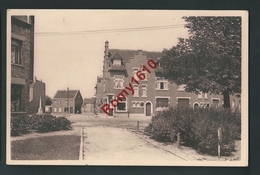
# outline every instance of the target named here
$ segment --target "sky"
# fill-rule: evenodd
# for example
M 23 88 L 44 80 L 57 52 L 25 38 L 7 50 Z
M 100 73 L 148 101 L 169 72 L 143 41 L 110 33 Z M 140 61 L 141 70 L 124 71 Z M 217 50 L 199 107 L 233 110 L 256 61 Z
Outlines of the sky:
M 90 98 L 94 95 L 97 76 L 102 75 L 102 70 L 104 55 L 104 49 L 105 41 L 109 41 L 109 48 L 114 49 L 125 49 L 136 50 L 141 49 L 147 51 L 156 51 L 161 52 L 164 48 L 168 49 L 177 44 L 178 37 L 188 37 L 188 33 L 184 26 L 185 22 L 182 18 L 183 14 L 178 11 L 138 10 L 29 10 L 26 14 L 35 16 L 35 32 L 34 55 L 34 76 L 43 81 L 46 85 L 46 94 L 52 98 L 58 90 L 65 90 L 69 87 L 70 90 L 79 90 L 84 98 Z M 24 11 L 19 11 L 18 15 L 26 12 Z

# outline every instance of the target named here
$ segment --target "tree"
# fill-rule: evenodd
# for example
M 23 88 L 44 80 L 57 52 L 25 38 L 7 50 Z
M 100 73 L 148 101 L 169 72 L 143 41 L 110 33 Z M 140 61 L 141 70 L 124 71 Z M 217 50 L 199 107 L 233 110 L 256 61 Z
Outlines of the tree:
M 185 89 L 188 92 L 200 93 L 198 92 L 222 94 L 224 98 L 224 108 L 230 108 L 230 99 L 228 95 L 241 92 L 241 17 L 183 17 L 186 22 L 185 28 L 187 28 L 189 33 L 189 37 L 185 39 L 180 37 L 177 45 L 168 50 L 164 48 L 160 64 L 164 69 L 162 75 L 178 85 L 186 84 Z
M 45 105 L 51 105 L 52 103 L 52 99 L 48 96 L 46 94 L 45 99 Z

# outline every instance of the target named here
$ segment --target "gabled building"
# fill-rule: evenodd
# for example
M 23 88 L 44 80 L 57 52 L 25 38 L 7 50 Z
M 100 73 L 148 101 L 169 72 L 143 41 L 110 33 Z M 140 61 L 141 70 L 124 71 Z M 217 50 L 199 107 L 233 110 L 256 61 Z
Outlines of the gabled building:
M 55 113 L 81 113 L 81 108 L 83 101 L 83 99 L 79 90 L 58 90 L 52 100 L 52 112 Z
M 33 83 L 34 61 L 34 16 L 12 16 L 11 19 L 11 59 L 11 90 L 11 115 L 19 113 L 28 112 L 30 107 L 29 94 L 30 84 Z
M 29 110 L 32 112 L 38 112 L 38 109 L 41 108 L 43 109 L 43 112 L 45 112 L 45 83 L 41 80 L 37 80 L 36 76 L 34 79 L 34 81 L 31 85 L 30 83 L 30 91 L 29 89 L 30 95 L 29 103 L 30 105 Z M 39 106 L 40 104 L 40 99 L 41 101 L 41 106 Z
M 139 50 L 138 51 L 132 50 L 127 50 L 109 49 L 109 42 L 106 40 L 105 47 L 103 65 L 103 75 L 97 77 L 96 96 L 97 109 L 99 113 L 105 112 L 101 109 L 103 105 L 117 99 L 118 94 L 127 87 L 131 82 L 134 92 L 133 96 L 129 91 L 130 94 L 120 100 L 117 107 L 109 106 L 114 109 L 109 111 L 109 115 L 111 116 L 130 113 L 131 114 L 137 114 L 145 116 L 150 116 L 155 113 L 155 111 L 166 109 L 171 106 L 177 106 L 181 108 L 191 108 L 217 106 L 222 106 L 223 102 L 223 96 L 214 94 L 205 93 L 195 94 L 186 92 L 183 85 L 179 86 L 174 83 L 171 83 L 166 79 L 161 76 L 162 69 L 158 62 L 161 56 L 161 52 L 150 52 Z M 238 109 L 241 103 L 240 98 L 236 98 L 234 95 L 230 97 L 232 103 L 231 107 Z M 158 65 L 154 69 L 148 66 L 148 60 L 152 60 Z M 145 79 L 139 80 L 136 74 L 139 70 L 144 74 L 145 74 Z M 148 71 L 141 71 L 142 66 L 147 66 Z M 139 82 L 137 83 L 133 82 L 132 77 Z
M 92 98 L 84 98 L 81 111 L 83 112 L 81 113 L 94 113 L 95 111 L 95 104 L 96 100 L 93 96 Z

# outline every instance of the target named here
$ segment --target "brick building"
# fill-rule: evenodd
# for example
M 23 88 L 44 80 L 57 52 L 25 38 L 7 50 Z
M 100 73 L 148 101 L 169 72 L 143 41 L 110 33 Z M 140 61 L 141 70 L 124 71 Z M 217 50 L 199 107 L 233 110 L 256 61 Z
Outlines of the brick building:
M 37 113 L 38 111 L 40 99 L 41 99 L 41 107 L 43 110 L 44 113 L 45 111 L 45 83 L 41 80 L 37 80 L 36 76 L 34 79 L 34 81 L 31 85 L 30 83 L 30 96 L 29 103 L 30 105 L 29 110 Z
M 81 113 L 81 108 L 83 101 L 83 99 L 79 90 L 58 90 L 53 99 L 52 100 L 52 112 L 55 113 Z M 68 102 L 69 100 L 69 104 Z M 68 110 L 69 108 L 69 112 Z
M 96 99 L 93 97 L 91 98 L 84 98 L 81 111 L 83 113 L 94 113 L 95 111 L 94 112 L 95 108 L 95 103 Z
M 155 113 L 155 111 L 166 109 L 170 106 L 184 108 L 208 107 L 213 106 L 221 106 L 223 103 L 223 96 L 214 94 L 204 94 L 202 93 L 197 95 L 193 93 L 189 93 L 184 90 L 184 86 L 179 86 L 173 83 L 167 82 L 169 81 L 160 76 L 162 69 L 157 63 L 157 68 L 153 69 L 148 66 L 148 60 L 154 60 L 156 63 L 161 57 L 161 52 L 148 52 L 140 50 L 136 51 L 132 50 L 127 50 L 109 49 L 109 42 L 106 40 L 105 47 L 103 65 L 103 75 L 97 77 L 96 94 L 96 101 L 99 113 L 103 113 L 101 107 L 105 104 L 110 102 L 117 97 L 117 95 L 131 82 L 135 93 L 127 96 L 120 101 L 117 107 L 109 111 L 109 115 L 114 116 L 126 113 L 135 114 L 146 116 L 150 116 Z M 144 65 L 148 67 L 151 72 L 143 71 L 147 78 L 139 81 L 135 73 Z M 240 99 L 234 96 L 230 96 L 232 108 L 240 107 Z M 131 81 L 133 76 L 140 83 L 138 84 L 134 83 Z
M 28 112 L 30 104 L 29 103 L 29 94 L 30 84 L 33 83 L 34 61 L 34 16 L 12 16 L 11 19 L 11 110 L 12 114 L 17 113 L 24 112 Z

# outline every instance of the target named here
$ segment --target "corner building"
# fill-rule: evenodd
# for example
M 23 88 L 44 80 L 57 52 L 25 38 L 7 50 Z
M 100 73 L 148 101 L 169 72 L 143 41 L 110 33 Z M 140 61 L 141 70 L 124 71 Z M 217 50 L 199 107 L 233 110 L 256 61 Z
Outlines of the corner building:
M 30 107 L 29 96 L 30 84 L 33 83 L 34 61 L 34 16 L 12 16 L 11 19 L 11 64 L 11 80 L 11 115 L 28 112 Z
M 131 115 L 146 116 L 150 116 L 157 111 L 163 110 L 169 108 L 170 106 L 184 108 L 191 108 L 202 107 L 204 108 L 214 106 L 220 107 L 224 102 L 222 95 L 200 93 L 200 94 L 189 93 L 184 90 L 184 85 L 179 86 L 174 83 L 171 83 L 166 79 L 161 76 L 162 68 L 158 62 L 161 56 L 161 52 L 149 52 L 140 50 L 136 51 L 132 50 L 127 50 L 109 49 L 109 42 L 105 41 L 105 47 L 103 65 L 103 75 L 97 77 L 96 96 L 97 111 L 101 114 L 105 112 L 101 109 L 104 104 L 108 103 L 117 98 L 118 94 L 127 87 L 129 87 L 129 83 L 131 83 L 134 90 L 134 94 L 127 90 L 128 95 L 120 101 L 117 107 L 109 111 L 109 116 L 118 116 L 129 113 Z M 233 109 L 240 108 L 241 100 L 234 96 L 230 96 L 231 106 Z M 149 69 L 150 73 L 147 71 L 142 71 L 147 77 L 143 80 L 139 80 L 135 73 L 143 67 L 144 65 Z M 154 69 L 148 65 L 148 60 L 155 60 L 157 67 Z M 131 81 L 132 76 L 140 83 L 138 84 Z M 110 103 L 110 107 L 113 108 L 113 107 Z

